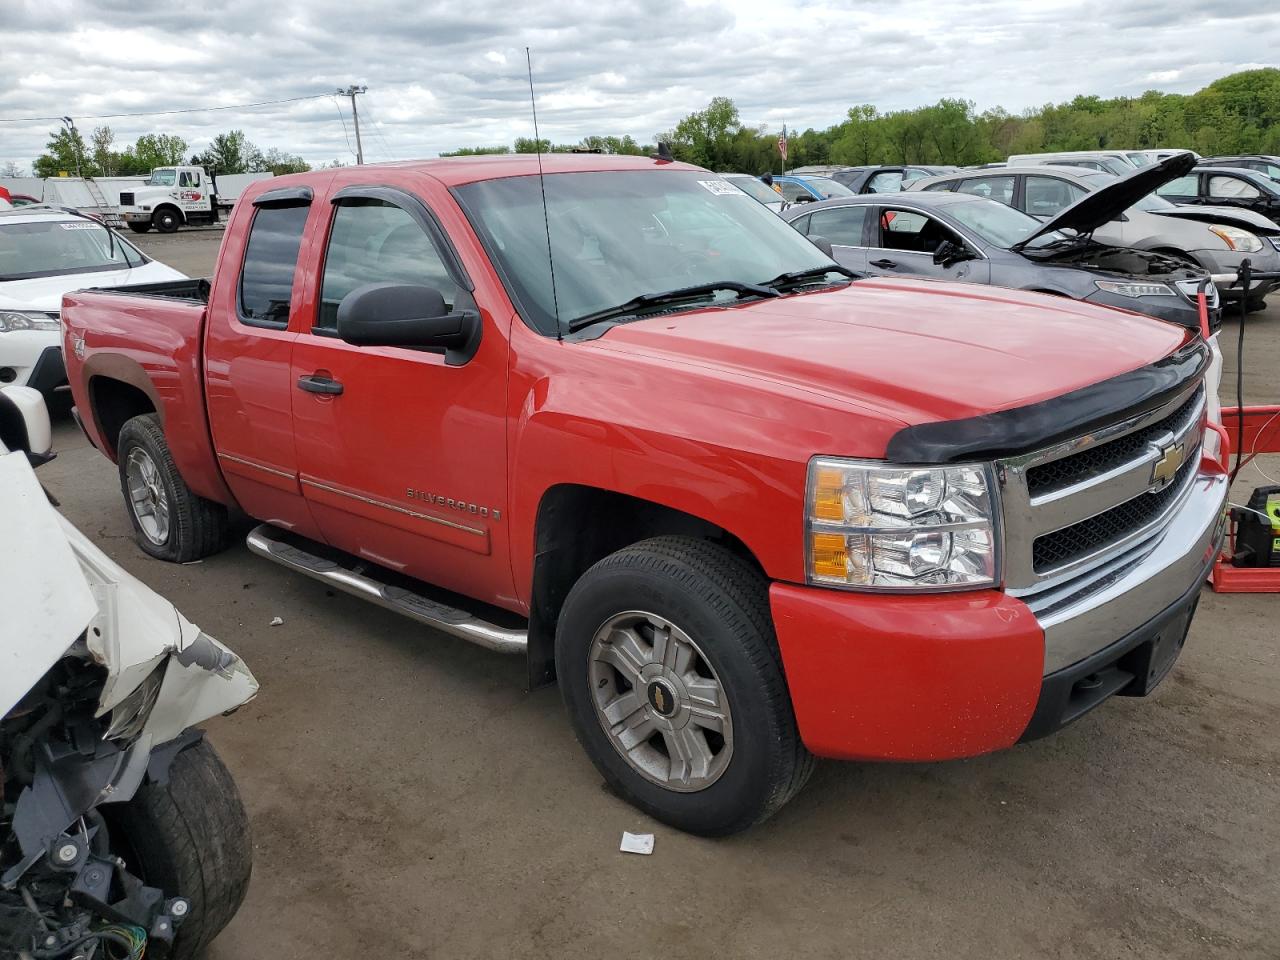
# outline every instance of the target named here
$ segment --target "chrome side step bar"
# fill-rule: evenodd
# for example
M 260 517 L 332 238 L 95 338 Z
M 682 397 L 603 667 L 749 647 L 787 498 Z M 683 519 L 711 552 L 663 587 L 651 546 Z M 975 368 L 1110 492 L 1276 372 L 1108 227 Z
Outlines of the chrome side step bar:
M 489 623 L 464 610 L 452 607 L 406 589 L 378 581 L 359 568 L 366 564 L 352 556 L 350 568 L 337 561 L 311 553 L 285 532 L 264 523 L 248 533 L 247 545 L 252 552 L 298 572 L 444 632 L 497 652 L 523 654 L 527 648 L 527 631 Z

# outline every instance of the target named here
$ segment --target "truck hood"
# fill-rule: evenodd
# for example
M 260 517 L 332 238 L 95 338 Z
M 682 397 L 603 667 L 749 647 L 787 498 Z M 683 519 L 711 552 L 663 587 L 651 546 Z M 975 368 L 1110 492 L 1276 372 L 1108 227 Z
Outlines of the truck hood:
M 1082 197 L 1045 222 L 1012 247 L 1017 251 L 1038 237 L 1057 230 L 1068 229 L 1078 233 L 1088 233 L 1115 219 L 1140 200 L 1164 184 L 1184 175 L 1194 168 L 1197 161 L 1191 153 L 1179 153 L 1155 164 L 1140 168 Z
M 153 261 L 136 268 L 86 273 L 64 274 L 46 277 L 0 282 L 0 309 L 55 313 L 60 312 L 63 294 L 78 290 L 97 287 L 106 287 L 171 280 L 187 279 L 185 275 L 161 263 Z
M 983 286 L 929 280 L 886 278 L 737 306 L 658 316 L 616 326 L 590 345 L 597 348 L 649 356 L 674 365 L 699 365 L 809 393 L 827 403 L 839 403 L 895 418 L 905 425 L 964 418 L 1038 402 L 1136 369 L 1167 356 L 1184 343 L 1187 333 L 1183 328 L 1132 313 L 1051 296 Z

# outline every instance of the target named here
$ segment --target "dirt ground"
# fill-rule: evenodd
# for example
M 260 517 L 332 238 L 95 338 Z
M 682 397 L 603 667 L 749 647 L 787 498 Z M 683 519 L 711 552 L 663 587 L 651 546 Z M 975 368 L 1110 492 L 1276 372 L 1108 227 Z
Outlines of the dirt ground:
M 57 460 L 40 471 L 70 519 L 121 563 L 243 656 L 263 684 L 259 698 L 233 716 L 209 723 L 210 736 L 237 778 L 253 821 L 257 857 L 248 901 L 209 953 L 214 960 L 265 958 L 711 957 L 1076 958 L 1276 958 L 1280 953 L 1280 668 L 1276 597 L 1204 595 L 1187 647 L 1173 674 L 1150 700 L 1115 699 L 1056 736 L 978 760 L 918 765 L 821 764 L 806 790 L 773 820 L 748 834 L 717 842 L 688 837 L 656 824 L 608 793 L 572 737 L 555 690 L 525 693 L 522 664 L 445 637 L 290 573 L 237 547 L 202 563 L 176 567 L 148 559 L 133 544 L 113 467 L 63 418 L 56 427 Z M 1280 300 L 1247 321 L 1247 399 L 1275 403 L 1280 365 Z M 221 232 L 202 230 L 140 240 L 157 257 L 197 276 L 210 273 Z M 622 830 L 657 833 L 653 857 L 618 853 Z M 1250 467 L 1240 480 L 1237 502 L 1264 479 Z M 1234 358 L 1234 323 L 1222 338 Z

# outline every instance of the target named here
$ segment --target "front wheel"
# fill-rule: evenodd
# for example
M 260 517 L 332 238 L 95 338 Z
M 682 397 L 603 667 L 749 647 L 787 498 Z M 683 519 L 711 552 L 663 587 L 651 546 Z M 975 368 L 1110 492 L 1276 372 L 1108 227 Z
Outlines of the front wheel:
M 252 843 L 247 815 L 233 779 L 210 744 L 202 740 L 178 754 L 171 766 L 167 783 L 146 783 L 126 804 L 102 806 L 114 850 L 144 883 L 161 889 L 167 897 L 180 896 L 190 901 L 190 911 L 179 928 L 170 960 L 192 960 L 231 921 L 246 896 L 252 868 Z
M 226 507 L 199 496 L 187 486 L 173 460 L 157 415 L 153 413 L 132 418 L 121 429 L 117 444 L 117 454 L 121 487 L 138 544 L 151 556 L 173 562 L 190 562 L 216 553 L 225 545 L 229 524 Z
M 162 233 L 169 234 L 177 231 L 181 223 L 181 218 L 176 210 L 169 208 L 164 208 L 153 213 L 152 221 L 157 230 Z
M 690 833 L 717 836 L 739 832 L 771 816 L 801 788 L 811 772 L 813 759 L 800 741 L 769 615 L 766 581 L 758 571 L 723 547 L 690 538 L 663 536 L 620 550 L 596 564 L 573 587 L 560 614 L 555 665 L 574 732 L 613 791 L 655 818 Z

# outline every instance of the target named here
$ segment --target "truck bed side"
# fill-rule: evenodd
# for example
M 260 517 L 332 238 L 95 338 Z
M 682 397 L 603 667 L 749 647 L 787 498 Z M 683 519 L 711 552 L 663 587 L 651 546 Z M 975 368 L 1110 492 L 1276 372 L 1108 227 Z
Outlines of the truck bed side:
M 235 502 L 220 473 L 211 440 L 206 411 L 203 375 L 203 330 L 208 290 L 206 281 L 181 281 L 170 284 L 152 284 L 121 288 L 79 291 L 64 296 L 62 311 L 64 358 L 79 418 L 90 442 L 114 461 L 119 430 L 129 418 L 154 411 L 158 413 L 176 466 L 192 490 L 204 497 L 234 507 Z

